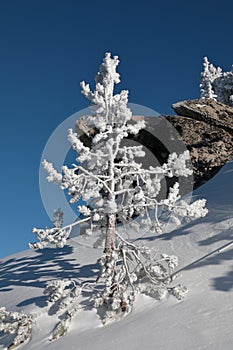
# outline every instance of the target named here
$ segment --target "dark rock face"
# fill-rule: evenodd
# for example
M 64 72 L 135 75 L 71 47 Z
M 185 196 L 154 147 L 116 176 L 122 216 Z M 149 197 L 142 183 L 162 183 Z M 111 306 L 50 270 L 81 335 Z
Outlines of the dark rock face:
M 146 124 L 146 129 L 150 132 L 150 128 L 154 130 L 158 130 L 159 140 L 143 133 L 143 130 L 136 136 L 142 144 L 154 142 L 150 148 L 159 160 L 161 164 L 166 161 L 169 153 L 173 152 L 182 153 L 182 146 L 177 142 L 178 138 L 174 133 L 172 126 L 175 128 L 185 146 L 190 152 L 193 171 L 193 188 L 195 189 L 213 177 L 221 168 L 225 163 L 233 158 L 233 108 L 219 102 L 209 99 L 201 99 L 197 100 L 189 100 L 173 104 L 173 108 L 178 114 L 178 116 L 144 117 Z M 189 185 L 182 186 L 184 192 L 188 191 L 190 184 L 190 179 L 186 179 Z M 163 136 L 162 141 L 163 145 L 161 147 L 160 137 L 164 132 L 165 128 L 167 141 Z M 165 118 L 171 125 L 171 128 L 167 127 L 161 120 Z M 166 149 L 169 140 L 170 148 Z
M 139 117 L 145 120 L 146 129 L 141 129 L 137 135 L 128 135 L 127 139 L 135 141 L 137 144 L 142 145 L 146 155 L 143 160 L 141 157 L 137 162 L 142 163 L 144 169 L 149 169 L 150 166 L 160 166 L 167 162 L 169 155 L 172 153 L 182 154 L 187 148 L 180 135 L 172 123 L 164 116 L 152 117 Z M 193 190 L 193 175 L 186 177 L 182 176 L 169 178 L 167 176 L 161 183 L 161 190 L 158 199 L 166 197 L 170 187 L 174 185 L 175 182 L 179 182 L 179 186 L 180 194 L 183 195 L 189 193 Z M 193 168 L 191 161 L 186 163 L 190 170 Z M 133 121 L 136 117 L 134 115 L 132 119 Z
M 179 133 L 185 145 L 190 152 L 194 175 L 194 188 L 196 188 L 207 181 L 214 176 L 227 161 L 233 159 L 233 108 L 212 100 L 201 99 L 197 100 L 184 101 L 173 105 L 174 110 L 181 115 L 177 116 L 167 116 L 166 118 L 176 129 Z

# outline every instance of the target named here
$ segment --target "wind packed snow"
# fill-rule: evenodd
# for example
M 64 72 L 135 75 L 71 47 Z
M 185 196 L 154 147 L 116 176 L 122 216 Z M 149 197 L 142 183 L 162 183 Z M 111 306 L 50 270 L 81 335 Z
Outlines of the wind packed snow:
M 23 347 L 27 350 L 55 349 L 59 350 L 63 349 L 128 350 L 146 349 L 167 350 L 207 350 L 232 349 L 233 337 L 232 327 L 233 323 L 233 246 L 226 247 L 233 239 L 233 162 L 228 162 L 215 177 L 194 193 L 196 199 L 206 197 L 209 211 L 207 216 L 173 231 L 159 236 L 145 235 L 137 240 L 155 249 L 159 253 L 165 251 L 170 255 L 174 254 L 179 257 L 179 265 L 175 282 L 185 285 L 189 290 L 184 301 L 180 302 L 170 295 L 167 300 L 158 301 L 146 296 L 138 295 L 133 312 L 126 317 L 119 321 L 103 326 L 100 317 L 86 305 L 86 310 L 80 310 L 72 321 L 69 333 L 57 341 L 50 342 L 49 338 L 59 319 L 53 310 L 49 310 L 43 292 L 47 280 L 67 278 L 95 279 L 98 267 L 96 262 L 103 248 L 92 249 L 92 238 L 84 240 L 81 236 L 70 239 L 68 245 L 62 248 L 46 248 L 42 250 L 34 251 L 28 250 L 0 260 L 0 305 L 5 306 L 7 310 L 20 311 L 36 315 L 36 322 L 33 328 L 31 341 Z M 0 349 L 6 349 L 10 336 L 6 335 L 0 338 Z

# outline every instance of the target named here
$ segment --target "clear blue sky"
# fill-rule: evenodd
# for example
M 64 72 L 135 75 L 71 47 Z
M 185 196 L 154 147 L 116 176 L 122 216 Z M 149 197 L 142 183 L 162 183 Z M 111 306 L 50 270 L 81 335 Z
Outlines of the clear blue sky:
M 0 0 L 0 106 L 1 126 L 0 130 L 1 170 L 1 232 L 0 257 L 28 248 L 26 243 L 35 239 L 30 229 L 34 226 L 41 227 L 51 224 L 41 202 L 38 181 L 39 165 L 42 152 L 51 133 L 65 119 L 77 111 L 88 106 L 88 103 L 80 93 L 79 81 L 83 80 L 92 83 L 103 56 L 106 51 L 119 55 L 121 62 L 119 69 L 122 79 L 121 88 L 130 89 L 130 102 L 147 106 L 163 114 L 172 113 L 170 106 L 173 102 L 188 98 L 195 98 L 199 96 L 198 82 L 203 56 L 207 55 L 213 63 L 229 70 L 233 61 L 233 32 L 232 19 L 233 5 L 232 1 L 197 1 L 193 2 L 168 0 L 169 1 L 126 1 L 105 1 L 16 0 Z

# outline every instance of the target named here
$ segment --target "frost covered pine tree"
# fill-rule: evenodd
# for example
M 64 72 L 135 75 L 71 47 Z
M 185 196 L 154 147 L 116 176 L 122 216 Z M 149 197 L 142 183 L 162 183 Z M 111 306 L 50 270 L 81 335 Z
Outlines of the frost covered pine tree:
M 219 67 L 214 67 L 209 61 L 207 57 L 204 57 L 203 64 L 204 71 L 201 73 L 200 84 L 201 98 L 213 99 L 215 100 L 217 99 L 217 95 L 215 91 L 214 92 L 214 88 L 213 84 L 216 79 L 222 76 L 222 69 Z
M 217 101 L 226 104 L 230 106 L 233 106 L 233 66 L 231 70 L 232 71 L 224 72 L 223 72 L 222 76 L 217 79 L 215 79 L 213 83 L 214 89 L 216 92 L 217 97 Z
M 204 69 L 202 73 L 201 72 L 200 84 L 201 98 L 208 99 L 213 99 L 220 102 L 228 105 L 233 106 L 233 66 L 231 71 L 226 72 L 222 72 L 222 69 L 219 67 L 214 67 L 209 61 L 207 57 L 204 57 L 203 65 Z
M 53 220 L 53 224 L 55 228 L 61 228 L 63 224 L 63 217 L 64 213 L 62 212 L 60 208 L 58 210 L 54 210 Z
M 90 147 L 84 145 L 79 136 L 70 129 L 68 133 L 68 138 L 77 155 L 77 163 L 70 168 L 66 166 L 62 166 L 62 173 L 57 172 L 47 160 L 42 161 L 44 168 L 48 173 L 48 181 L 60 184 L 61 188 L 66 191 L 71 198 L 70 203 L 77 203 L 81 198 L 85 204 L 78 207 L 78 211 L 82 214 L 83 218 L 67 226 L 33 230 L 37 235 L 39 242 L 29 244 L 33 248 L 43 248 L 51 243 L 58 247 L 64 246 L 73 226 L 85 222 L 90 225 L 86 230 L 87 235 L 91 235 L 96 231 L 101 231 L 104 242 L 104 255 L 99 259 L 100 271 L 95 283 L 84 282 L 80 285 L 77 281 L 63 280 L 49 282 L 45 291 L 48 296 L 50 302 L 59 305 L 59 312 L 65 312 L 65 316 L 55 329 L 52 339 L 56 339 L 67 332 L 69 323 L 78 309 L 78 304 L 84 290 L 89 287 L 93 292 L 92 298 L 94 307 L 105 310 L 104 322 L 113 319 L 118 315 L 129 312 L 133 304 L 136 293 L 141 292 L 160 299 L 169 292 L 181 300 L 186 290 L 182 285 L 170 287 L 171 277 L 171 272 L 178 264 L 177 257 L 163 254 L 159 257 L 150 249 L 145 246 L 139 246 L 125 239 L 119 231 L 117 225 L 117 221 L 125 225 L 131 221 L 133 229 L 140 231 L 147 225 L 151 230 L 160 234 L 162 227 L 158 214 L 159 208 L 167 209 L 177 217 L 186 217 L 191 219 L 206 215 L 205 200 L 199 200 L 189 205 L 185 201 L 180 201 L 178 181 L 170 190 L 166 199 L 157 200 L 161 187 L 161 181 L 165 176 L 170 177 L 189 176 L 192 171 L 185 165 L 189 157 L 188 151 L 178 155 L 174 153 L 170 155 L 167 162 L 161 166 L 145 169 L 135 160 L 145 155 L 142 146 L 124 146 L 122 141 L 130 134 L 136 135 L 145 126 L 143 121 L 133 122 L 131 110 L 127 106 L 129 92 L 124 90 L 114 96 L 114 85 L 120 82 L 120 77 L 116 71 L 119 61 L 117 56 L 111 57 L 111 53 L 106 53 L 96 78 L 96 86 L 93 93 L 88 84 L 81 82 L 82 93 L 91 103 L 94 114 L 82 117 L 83 128 L 90 141 Z M 131 220 L 136 214 L 141 220 Z

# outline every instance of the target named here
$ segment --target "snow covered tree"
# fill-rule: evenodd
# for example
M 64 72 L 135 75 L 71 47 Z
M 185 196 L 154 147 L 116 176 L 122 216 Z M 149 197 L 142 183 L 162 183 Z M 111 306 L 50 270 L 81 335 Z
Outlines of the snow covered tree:
M 61 228 L 63 224 L 63 217 L 64 213 L 62 212 L 60 208 L 58 210 L 54 210 L 53 221 L 54 227 L 59 228 Z
M 135 293 L 141 292 L 160 299 L 169 292 L 181 300 L 186 290 L 183 286 L 169 287 L 171 271 L 178 265 L 177 257 L 164 254 L 159 258 L 148 247 L 136 245 L 123 237 L 118 228 L 117 221 L 124 225 L 131 223 L 134 230 L 140 231 L 144 230 L 145 226 L 155 233 L 162 233 L 163 225 L 159 218 L 159 209 L 165 209 L 179 220 L 184 216 L 188 219 L 196 218 L 206 215 L 205 200 L 200 200 L 189 205 L 180 199 L 178 181 L 170 188 L 167 198 L 158 199 L 161 188 L 161 181 L 166 177 L 173 177 L 188 176 L 193 172 L 187 165 L 189 158 L 188 150 L 180 155 L 172 153 L 164 165 L 144 169 L 139 161 L 145 154 L 142 146 L 125 146 L 122 141 L 129 135 L 135 135 L 145 126 L 143 121 L 132 121 L 132 111 L 127 106 L 129 92 L 124 90 L 114 96 L 114 85 L 120 82 L 120 77 L 116 71 L 119 61 L 117 56 L 111 57 L 111 53 L 106 53 L 96 78 L 96 89 L 92 92 L 88 84 L 81 82 L 82 93 L 91 103 L 94 114 L 82 117 L 83 130 L 90 141 L 90 146 L 84 145 L 79 136 L 71 128 L 68 132 L 68 138 L 77 155 L 76 162 L 71 168 L 63 165 L 61 174 L 46 160 L 42 161 L 44 168 L 48 173 L 48 181 L 60 184 L 62 190 L 66 190 L 70 198 L 70 203 L 76 203 L 81 200 L 85 203 L 78 206 L 78 212 L 82 214 L 82 219 L 63 227 L 58 225 L 50 229 L 32 229 L 38 236 L 39 242 L 29 244 L 33 248 L 43 248 L 51 243 L 58 247 L 64 247 L 73 226 L 80 224 L 84 222 L 89 224 L 85 234 L 90 235 L 101 231 L 104 244 L 104 253 L 100 260 L 100 272 L 94 285 L 87 281 L 81 285 L 76 281 L 65 280 L 49 282 L 45 292 L 49 297 L 49 301 L 60 305 L 59 310 L 66 311 L 66 315 L 55 331 L 53 340 L 66 333 L 69 322 L 78 308 L 77 303 L 84 288 L 91 288 L 94 294 L 93 298 L 95 307 L 105 308 L 105 321 L 114 318 L 117 314 L 130 311 L 135 298 Z M 140 220 L 134 220 L 135 214 Z M 99 288 L 95 287 L 99 282 Z
M 233 66 L 230 72 L 222 72 L 222 69 L 219 67 L 215 67 L 209 62 L 207 57 L 204 57 L 204 61 L 203 65 L 205 70 L 201 73 L 200 86 L 201 94 L 201 98 L 206 98 L 213 99 L 220 102 L 228 105 L 233 106 Z
M 214 89 L 216 92 L 217 97 L 217 101 L 228 105 L 233 106 L 233 66 L 230 72 L 224 72 L 222 76 L 217 79 L 215 79 L 213 83 Z
M 216 100 L 217 96 L 214 90 L 213 83 L 216 79 L 222 76 L 222 69 L 219 67 L 215 67 L 209 62 L 207 57 L 204 57 L 204 61 L 203 64 L 204 70 L 201 74 L 200 84 L 201 94 L 201 98 L 207 98 Z

